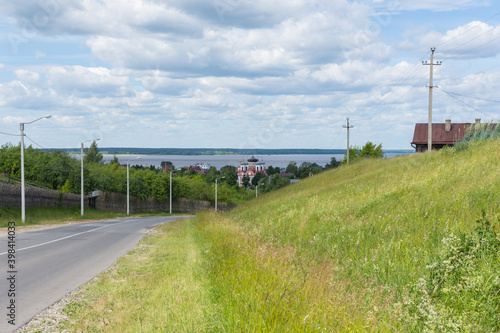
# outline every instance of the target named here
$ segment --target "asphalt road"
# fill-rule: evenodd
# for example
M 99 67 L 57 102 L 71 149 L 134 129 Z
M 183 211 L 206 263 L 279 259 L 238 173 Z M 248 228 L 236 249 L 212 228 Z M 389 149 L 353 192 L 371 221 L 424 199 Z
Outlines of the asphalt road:
M 181 218 L 177 217 L 168 217 L 133 218 L 66 225 L 49 229 L 27 232 L 15 232 L 15 262 L 13 267 L 9 267 L 8 256 L 9 245 L 7 236 L 0 237 L 0 332 L 12 332 L 30 320 L 34 316 L 53 304 L 67 294 L 114 264 L 117 259 L 125 254 L 135 246 L 148 230 L 162 223 Z M 8 322 L 14 318 L 15 326 Z

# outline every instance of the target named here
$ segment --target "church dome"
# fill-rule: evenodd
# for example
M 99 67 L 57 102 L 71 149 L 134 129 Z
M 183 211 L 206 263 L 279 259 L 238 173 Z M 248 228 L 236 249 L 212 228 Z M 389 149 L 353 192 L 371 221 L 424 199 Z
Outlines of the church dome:
M 252 157 L 247 160 L 249 162 L 257 162 L 258 160 L 258 159 L 254 157 L 254 155 L 252 155 Z

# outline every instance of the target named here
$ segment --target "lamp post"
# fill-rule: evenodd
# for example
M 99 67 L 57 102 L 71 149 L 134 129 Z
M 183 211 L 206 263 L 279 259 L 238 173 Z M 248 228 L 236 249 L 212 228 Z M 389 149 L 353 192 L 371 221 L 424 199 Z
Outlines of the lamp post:
M 215 210 L 217 213 L 217 183 L 218 179 L 222 179 L 226 177 L 224 175 L 223 177 L 217 178 L 215 180 Z
M 51 117 L 51 115 L 47 115 L 36 119 L 30 122 L 22 123 L 20 123 L 21 145 L 21 182 L 22 180 L 21 189 L 21 208 L 22 212 L 21 217 L 22 223 L 25 223 L 25 191 L 24 158 L 24 125 L 26 124 L 30 124 L 42 119 L 46 118 L 47 119 Z
M 129 199 L 130 201 L 129 194 L 129 163 L 130 159 L 128 160 L 127 161 L 127 206 L 126 211 L 127 209 L 127 215 L 129 215 L 130 206 Z M 140 155 L 139 157 L 134 158 L 136 159 L 141 159 Z
M 81 142 L 81 215 L 83 218 L 84 214 L 84 171 L 83 164 L 84 156 L 83 158 L 84 147 L 84 143 L 86 142 L 93 141 L 97 141 L 101 139 L 99 138 L 98 138 L 94 140 L 85 140 Z
M 256 199 L 258 196 L 258 185 L 256 185 Z
M 172 213 L 172 178 L 173 170 L 171 170 L 170 175 L 170 186 L 169 199 L 170 201 L 169 210 L 170 216 Z

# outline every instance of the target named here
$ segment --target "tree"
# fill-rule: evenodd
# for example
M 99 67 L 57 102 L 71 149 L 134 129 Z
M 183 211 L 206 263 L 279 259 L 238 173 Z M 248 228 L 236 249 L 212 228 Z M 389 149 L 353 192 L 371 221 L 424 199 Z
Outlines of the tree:
M 317 163 L 303 162 L 299 168 L 298 169 L 296 175 L 299 179 L 308 178 L 311 173 L 314 174 L 321 173 L 322 169 Z
M 260 180 L 266 177 L 265 176 L 262 172 L 257 172 L 253 178 L 252 177 L 251 184 L 254 186 L 258 185 Z
M 379 158 L 384 157 L 384 153 L 382 151 L 382 143 L 377 146 L 371 142 L 369 141 L 361 148 L 360 148 L 356 146 L 350 148 L 349 151 L 349 157 L 350 161 L 354 160 L 360 157 L 370 157 Z M 342 162 L 343 164 L 347 163 L 347 153 L 344 154 L 344 159 Z
M 377 146 L 376 145 L 369 141 L 364 145 L 359 154 L 359 157 L 372 157 L 379 158 L 384 157 L 384 153 L 382 151 L 382 143 Z
M 259 185 L 259 191 L 262 191 L 262 193 L 266 193 L 271 191 L 276 190 L 289 184 L 290 184 L 290 179 L 286 177 L 282 177 L 278 174 L 274 174 L 270 176 L 270 178 L 269 183 L 265 184 L 262 188 Z
M 278 167 L 269 166 L 266 171 L 268 175 L 279 174 L 280 172 L 280 168 Z
M 115 154 L 113 158 L 109 163 L 110 164 L 115 165 L 119 165 L 119 160 Z
M 286 173 L 291 173 L 296 174 L 298 170 L 297 163 L 295 161 L 291 161 L 286 168 Z
M 225 177 L 225 182 L 230 186 L 235 186 L 237 183 L 237 169 L 235 166 L 231 165 L 227 165 L 220 169 L 220 174 Z
M 96 140 L 94 140 L 88 149 L 86 149 L 84 156 L 84 162 L 87 163 L 91 164 L 98 163 L 102 163 L 103 157 L 103 156 L 99 151 L 99 150 L 97 146 Z
M 248 187 L 250 183 L 250 177 L 248 175 L 244 175 L 242 178 L 242 183 L 244 187 Z
M 325 168 L 330 169 L 338 167 L 341 165 L 341 161 L 337 161 L 335 157 L 332 157 L 330 162 L 325 165 Z

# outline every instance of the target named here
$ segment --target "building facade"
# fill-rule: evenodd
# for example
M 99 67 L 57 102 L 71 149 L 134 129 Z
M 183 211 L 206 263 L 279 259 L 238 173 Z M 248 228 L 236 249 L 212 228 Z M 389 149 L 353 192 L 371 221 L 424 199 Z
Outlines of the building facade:
M 238 176 L 237 182 L 239 186 L 243 186 L 243 177 L 248 176 L 250 181 L 254 178 L 257 173 L 261 173 L 267 176 L 265 169 L 265 163 L 260 161 L 252 155 L 246 162 L 240 161 L 237 172 Z

